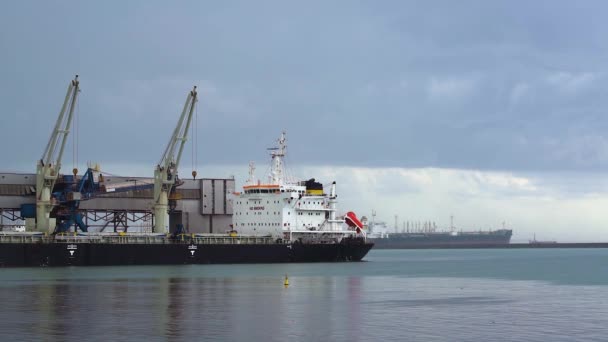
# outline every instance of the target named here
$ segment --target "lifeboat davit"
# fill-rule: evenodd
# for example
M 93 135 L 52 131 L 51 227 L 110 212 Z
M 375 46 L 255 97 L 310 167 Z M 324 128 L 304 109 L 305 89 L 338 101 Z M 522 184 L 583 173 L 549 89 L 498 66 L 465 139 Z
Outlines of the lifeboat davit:
M 348 225 L 350 227 L 354 227 L 358 228 L 358 232 L 361 229 L 363 229 L 363 225 L 359 219 L 357 218 L 355 213 L 353 212 L 348 212 L 345 216 L 345 221 Z

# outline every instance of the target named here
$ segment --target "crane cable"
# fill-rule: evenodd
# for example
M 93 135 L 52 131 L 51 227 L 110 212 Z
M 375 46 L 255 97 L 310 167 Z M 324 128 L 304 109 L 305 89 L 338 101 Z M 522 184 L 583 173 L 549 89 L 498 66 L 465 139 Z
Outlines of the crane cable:
M 191 126 L 192 144 L 192 160 L 191 158 L 192 166 L 192 173 L 193 179 L 196 179 L 198 164 L 197 160 L 198 154 L 197 146 L 198 144 L 198 106 L 196 106 L 196 99 L 192 105 L 195 106 L 195 110 L 194 125 Z
M 198 123 L 198 106 L 196 106 L 195 111 L 195 135 L 194 133 L 195 137 L 194 142 L 196 150 L 195 157 L 195 164 L 196 170 L 198 167 L 198 132 L 199 128 Z
M 75 177 L 78 172 L 77 165 L 78 167 L 78 153 L 79 131 L 79 118 L 80 108 L 78 98 L 77 98 L 75 103 L 76 107 L 76 114 L 72 123 L 72 131 L 74 132 L 73 137 L 73 169 L 72 171 Z

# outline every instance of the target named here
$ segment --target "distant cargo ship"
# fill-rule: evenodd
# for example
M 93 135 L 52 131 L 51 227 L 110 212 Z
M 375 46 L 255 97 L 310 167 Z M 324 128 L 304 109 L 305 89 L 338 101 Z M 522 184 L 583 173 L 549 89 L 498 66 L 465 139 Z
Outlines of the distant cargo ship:
M 375 248 L 392 249 L 440 248 L 483 248 L 500 247 L 509 244 L 512 236 L 512 229 L 497 229 L 499 230 L 481 231 L 428 231 L 402 232 L 391 233 L 381 232 L 377 231 L 368 235 L 368 240 L 375 242 Z M 373 225 L 371 230 L 374 231 Z

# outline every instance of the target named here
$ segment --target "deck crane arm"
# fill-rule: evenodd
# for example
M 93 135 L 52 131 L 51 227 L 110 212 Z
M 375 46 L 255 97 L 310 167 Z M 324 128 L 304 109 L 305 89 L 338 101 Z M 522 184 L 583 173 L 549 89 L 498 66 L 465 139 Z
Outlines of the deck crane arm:
M 36 230 L 43 231 L 54 232 L 54 222 L 49 219 L 49 215 L 54 205 L 51 201 L 51 194 L 61 168 L 61 162 L 73 116 L 74 109 L 76 105 L 79 89 L 78 74 L 70 83 L 60 112 L 48 143 L 42 157 L 38 162 L 37 166 L 36 181 Z
M 189 92 L 180 117 L 171 137 L 167 145 L 160 161 L 156 167 L 154 175 L 154 216 L 155 220 L 154 225 L 154 232 L 161 233 L 169 233 L 169 219 L 168 215 L 169 203 L 169 196 L 178 181 L 178 169 L 184 146 L 187 140 L 187 135 L 197 100 L 197 95 L 196 86 L 194 86 L 192 91 Z

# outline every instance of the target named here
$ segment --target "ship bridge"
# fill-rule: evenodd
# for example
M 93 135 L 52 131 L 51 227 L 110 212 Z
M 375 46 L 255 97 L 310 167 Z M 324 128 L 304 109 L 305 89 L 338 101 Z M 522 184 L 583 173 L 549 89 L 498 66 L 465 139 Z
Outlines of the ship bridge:
M 243 186 L 244 194 L 257 194 L 261 193 L 264 194 L 292 193 L 298 195 L 306 195 L 306 186 L 297 185 L 293 184 L 257 184 L 255 185 L 247 185 Z

